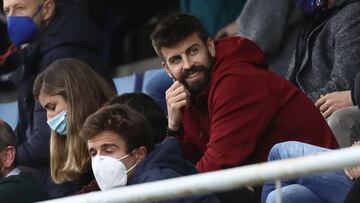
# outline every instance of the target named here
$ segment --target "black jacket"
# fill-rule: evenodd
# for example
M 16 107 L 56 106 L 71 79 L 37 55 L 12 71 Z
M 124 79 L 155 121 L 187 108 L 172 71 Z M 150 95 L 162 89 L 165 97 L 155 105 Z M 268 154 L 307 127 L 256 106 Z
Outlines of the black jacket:
M 101 70 L 101 33 L 94 24 L 71 5 L 60 0 L 56 2 L 56 8 L 55 15 L 50 23 L 39 32 L 40 33 L 36 40 L 24 49 L 20 50 L 21 59 L 22 63 L 19 63 L 17 68 L 11 76 L 11 80 L 17 85 L 19 94 L 18 96 L 19 122 L 16 131 L 19 141 L 19 145 L 17 148 L 17 160 L 20 165 L 45 169 L 49 169 L 49 153 L 50 131 L 49 127 L 46 122 L 46 112 L 34 99 L 32 92 L 32 88 L 36 76 L 50 64 L 58 59 L 65 58 L 76 58 L 82 60 L 98 70 Z M 53 194 L 49 190 L 49 196 L 54 197 L 61 196 L 72 191 L 56 192 L 58 194 Z
M 185 160 L 183 159 L 180 146 L 175 138 L 166 138 L 164 141 L 157 145 L 153 151 L 137 166 L 135 168 L 134 174 L 128 182 L 128 185 L 132 185 L 137 184 L 155 181 L 189 175 L 197 173 L 197 172 L 194 166 Z M 197 196 L 173 200 L 165 201 L 162 202 L 171 203 L 210 203 L 218 203 L 219 201 L 212 195 L 203 195 Z
M 360 202 L 360 179 L 357 179 L 354 184 L 344 201 L 344 203 L 356 203 Z
M 48 197 L 45 191 L 39 183 L 35 181 L 32 177 L 23 173 L 18 174 L 20 175 L 15 175 L 4 178 L 0 180 L 0 202 L 28 203 L 29 202 L 42 201 L 48 199 Z

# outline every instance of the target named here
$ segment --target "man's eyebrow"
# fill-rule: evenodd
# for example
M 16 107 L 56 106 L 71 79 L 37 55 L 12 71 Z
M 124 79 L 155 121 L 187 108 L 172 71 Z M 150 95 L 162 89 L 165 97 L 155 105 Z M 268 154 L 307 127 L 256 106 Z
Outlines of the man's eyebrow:
M 100 146 L 102 147 L 100 148 L 114 147 L 118 147 L 118 145 L 114 144 L 104 144 Z
M 3 6 L 3 10 L 8 9 L 11 7 L 15 7 L 19 6 L 20 3 L 16 3 L 13 5 Z
M 192 45 L 187 49 L 187 51 L 195 47 L 200 47 L 200 44 L 196 43 Z
M 174 55 L 168 58 L 168 62 L 169 61 L 174 58 L 180 57 L 180 55 L 178 54 L 176 55 Z

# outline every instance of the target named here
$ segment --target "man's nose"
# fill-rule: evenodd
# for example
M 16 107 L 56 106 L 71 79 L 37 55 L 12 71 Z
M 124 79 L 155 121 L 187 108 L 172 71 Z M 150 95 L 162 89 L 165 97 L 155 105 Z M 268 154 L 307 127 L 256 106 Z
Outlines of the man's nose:
M 6 12 L 6 17 L 13 16 L 15 16 L 15 12 L 14 11 L 16 10 L 12 9 L 9 9 L 7 13 Z
M 183 62 L 184 60 L 183 69 L 190 69 L 192 67 L 193 63 L 188 57 L 184 57 Z

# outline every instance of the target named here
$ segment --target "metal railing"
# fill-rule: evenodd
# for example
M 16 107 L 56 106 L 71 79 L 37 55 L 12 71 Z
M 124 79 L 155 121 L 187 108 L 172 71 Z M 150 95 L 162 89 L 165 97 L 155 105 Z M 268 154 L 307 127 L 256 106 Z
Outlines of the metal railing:
M 290 159 L 250 165 L 213 172 L 205 173 L 183 177 L 148 183 L 118 188 L 103 192 L 96 192 L 47 201 L 43 202 L 54 203 L 63 203 L 68 202 L 85 203 L 99 203 L 144 202 L 173 199 L 183 197 L 208 193 L 225 191 L 251 185 L 255 185 L 267 182 L 299 177 L 305 175 L 338 170 L 349 166 L 360 165 L 360 147 L 352 147 L 299 158 Z

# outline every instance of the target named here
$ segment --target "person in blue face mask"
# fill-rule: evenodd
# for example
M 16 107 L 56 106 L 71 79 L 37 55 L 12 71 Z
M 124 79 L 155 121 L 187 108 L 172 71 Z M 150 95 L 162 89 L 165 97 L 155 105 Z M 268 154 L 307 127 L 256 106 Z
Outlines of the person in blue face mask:
M 97 110 L 106 102 L 110 99 L 115 96 L 115 90 L 111 87 L 97 74 L 86 64 L 79 60 L 66 58 L 57 60 L 53 63 L 37 77 L 34 84 L 33 91 L 35 98 L 46 111 L 47 123 L 51 129 L 50 144 L 50 167 L 51 177 L 54 182 L 58 184 L 65 183 L 72 186 L 70 187 L 72 193 L 82 188 L 82 186 L 88 184 L 93 178 L 90 168 L 90 159 L 85 142 L 79 137 L 79 132 L 86 118 Z
M 19 141 L 17 161 L 21 167 L 26 167 L 29 172 L 40 175 L 39 177 L 47 187 L 49 196 L 52 198 L 64 196 L 70 192 L 59 184 L 54 184 L 49 173 L 49 157 L 50 128 L 47 122 L 46 112 L 37 101 L 33 100 L 32 89 L 36 76 L 42 73 L 50 64 L 59 59 L 64 58 L 75 58 L 85 62 L 93 69 L 98 70 L 102 67 L 101 53 L 102 47 L 101 33 L 92 21 L 79 11 L 70 0 L 4 0 L 3 5 L 4 13 L 6 14 L 8 31 L 9 37 L 18 49 L 13 54 L 17 59 L 13 66 L 12 72 L 9 78 L 13 84 L 17 87 L 18 92 L 18 96 L 17 100 L 19 113 L 19 120 L 16 130 Z
M 9 3 L 4 6 L 4 11 L 7 17 L 7 30 L 10 38 L 13 43 L 18 47 L 26 43 L 32 42 L 35 38 L 38 33 L 38 29 L 44 26 L 54 14 L 54 8 L 56 7 L 50 4 L 54 4 L 54 1 L 43 1 L 48 4 L 45 5 L 42 1 L 38 6 L 33 5 L 32 7 L 27 7 L 23 5 L 18 5 Z M 6 0 L 3 2 L 7 2 Z

